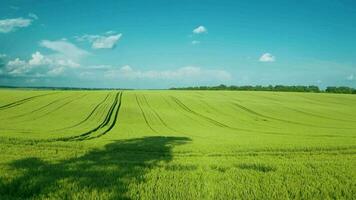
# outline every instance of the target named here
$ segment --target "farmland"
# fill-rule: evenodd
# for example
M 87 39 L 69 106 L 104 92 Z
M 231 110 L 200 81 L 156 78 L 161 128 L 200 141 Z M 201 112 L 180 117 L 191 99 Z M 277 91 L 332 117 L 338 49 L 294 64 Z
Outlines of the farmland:
M 1 89 L 0 94 L 0 199 L 356 199 L 356 95 L 277 92 L 218 91 L 85 91 L 19 90 Z

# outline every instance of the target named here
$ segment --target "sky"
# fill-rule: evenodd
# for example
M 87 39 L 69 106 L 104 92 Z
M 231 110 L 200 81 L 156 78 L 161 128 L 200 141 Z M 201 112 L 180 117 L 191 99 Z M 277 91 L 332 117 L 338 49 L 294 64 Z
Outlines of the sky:
M 89 0 L 63 0 L 59 1 L 37 0 L 2 0 L 0 8 L 0 85 L 23 86 L 75 87 L 157 89 L 176 87 L 223 84 L 230 85 L 316 85 L 323 88 L 327 86 L 345 86 L 356 87 L 356 0 L 271 0 L 267 1 L 255 0 L 246 1 L 232 0 L 154 0 L 150 1 L 126 0 L 97 1 Z

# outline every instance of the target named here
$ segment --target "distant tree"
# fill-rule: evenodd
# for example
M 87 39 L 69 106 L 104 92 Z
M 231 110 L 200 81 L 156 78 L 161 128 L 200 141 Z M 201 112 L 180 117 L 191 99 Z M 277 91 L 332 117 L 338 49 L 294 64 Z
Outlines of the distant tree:
M 355 89 L 348 87 L 343 86 L 339 87 L 330 86 L 326 88 L 325 92 L 330 93 L 338 93 L 353 94 L 355 93 Z
M 294 86 L 276 85 L 274 86 L 270 85 L 266 86 L 259 85 L 253 86 L 249 85 L 239 86 L 233 85 L 229 86 L 223 85 L 225 84 L 221 84 L 217 86 L 203 86 L 191 87 L 173 88 L 170 89 L 174 90 L 224 90 L 245 91 L 273 91 L 294 92 L 307 92 L 320 93 L 318 92 L 335 93 L 356 94 L 356 89 L 350 87 L 346 87 L 344 86 L 340 87 L 330 86 L 325 89 L 325 91 L 322 90 L 317 86 L 312 85 L 308 86 L 304 86 L 300 85 Z

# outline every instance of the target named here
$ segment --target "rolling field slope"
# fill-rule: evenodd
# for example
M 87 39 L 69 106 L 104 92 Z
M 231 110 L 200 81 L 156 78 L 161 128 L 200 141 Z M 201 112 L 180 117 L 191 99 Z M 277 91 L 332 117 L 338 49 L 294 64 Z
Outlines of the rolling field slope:
M 2 89 L 0 95 L 0 199 L 356 199 L 356 95 L 268 92 L 202 91 L 88 91 L 10 90 Z

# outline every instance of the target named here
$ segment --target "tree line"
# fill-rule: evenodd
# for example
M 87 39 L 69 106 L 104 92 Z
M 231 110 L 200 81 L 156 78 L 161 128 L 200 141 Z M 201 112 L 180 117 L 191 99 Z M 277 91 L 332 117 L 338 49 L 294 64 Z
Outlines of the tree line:
M 297 86 L 275 85 L 276 86 L 271 85 L 265 86 L 258 85 L 254 86 L 249 85 L 241 86 L 237 86 L 233 85 L 229 86 L 222 84 L 221 84 L 217 86 L 203 86 L 183 87 L 179 87 L 169 88 L 172 90 L 220 90 L 253 91 L 272 91 L 293 92 L 308 92 L 319 93 L 323 92 L 328 93 L 335 93 L 352 94 L 356 94 L 356 89 L 349 87 L 343 86 L 339 87 L 331 86 L 327 87 L 324 91 L 317 86 L 312 85 L 308 86 L 297 85 Z

